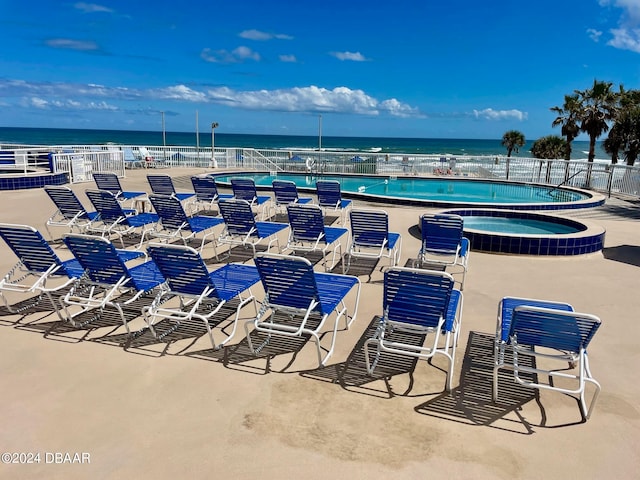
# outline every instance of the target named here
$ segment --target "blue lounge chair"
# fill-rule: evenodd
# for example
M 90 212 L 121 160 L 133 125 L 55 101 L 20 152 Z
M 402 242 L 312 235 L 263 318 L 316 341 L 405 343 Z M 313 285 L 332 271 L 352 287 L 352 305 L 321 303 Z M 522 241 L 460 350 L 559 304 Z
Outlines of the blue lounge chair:
M 512 297 L 504 297 L 499 304 L 495 348 L 495 357 L 493 375 L 493 400 L 498 401 L 498 371 L 505 368 L 513 371 L 514 381 L 525 386 L 540 389 L 545 389 L 578 396 L 579 404 L 583 420 L 587 420 L 592 412 L 600 391 L 600 385 L 593 377 L 590 371 L 587 353 L 587 347 L 601 324 L 600 319 L 593 315 L 575 312 L 570 304 L 551 301 Z M 585 397 L 585 383 L 592 383 L 595 387 L 595 392 L 588 409 Z M 546 368 L 537 367 L 530 362 L 521 362 L 522 357 L 542 357 Z M 576 388 L 568 388 L 564 382 L 556 384 L 551 380 L 555 377 L 577 382 Z M 551 370 L 552 361 L 569 363 L 569 370 L 557 368 L 557 362 Z M 542 383 L 537 375 L 546 375 L 549 379 L 549 383 Z M 509 349 L 513 353 L 510 357 L 506 354 Z
M 458 266 L 462 267 L 462 276 L 459 289 L 463 290 L 469 259 L 470 247 L 469 240 L 463 236 L 463 217 L 453 214 L 425 214 L 420 217 L 421 238 L 421 246 L 414 266 L 419 267 L 430 264 L 442 266 Z
M 188 200 L 195 196 L 195 193 L 191 192 L 180 193 L 176 192 L 172 179 L 169 175 L 147 175 L 147 179 L 154 195 L 166 195 L 173 196 L 180 201 Z
M 256 303 L 250 288 L 260 281 L 257 269 L 253 266 L 231 263 L 209 272 L 200 254 L 192 248 L 183 246 L 150 244 L 148 250 L 149 254 L 158 267 L 166 281 L 161 291 L 154 302 L 143 310 L 145 321 L 155 337 L 161 340 L 169 333 L 176 330 L 180 324 L 194 319 L 202 321 L 206 327 L 213 348 L 218 349 L 231 340 L 236 331 L 241 308 L 250 302 Z M 213 338 L 212 327 L 221 322 L 214 320 L 214 316 L 233 299 L 238 299 L 232 330 L 223 341 L 217 343 Z M 159 333 L 154 326 L 162 318 L 176 323 L 169 330 Z M 171 308 L 169 302 L 163 301 L 174 297 L 179 297 L 179 305 Z M 248 290 L 248 295 L 243 294 Z
M 376 210 L 354 209 L 350 213 L 350 238 L 347 265 L 347 269 L 350 266 L 352 258 L 380 258 L 385 257 L 389 258 L 389 266 L 396 266 L 400 260 L 402 239 L 400 233 L 389 232 L 389 220 L 388 213 L 383 210 Z
M 249 178 L 231 178 L 231 185 L 235 199 L 247 201 L 252 208 L 252 209 L 261 210 L 261 214 L 260 219 L 264 221 L 269 210 L 269 204 L 271 197 L 267 195 L 258 195 L 254 180 Z
M 462 293 L 454 288 L 454 280 L 452 276 L 444 272 L 395 267 L 384 272 L 383 314 L 375 336 L 364 343 L 367 371 L 372 374 L 378 363 L 382 352 L 404 355 L 430 361 L 436 355 L 444 356 L 448 362 L 445 389 L 450 392 L 453 379 L 453 371 L 455 364 L 455 358 L 462 317 Z M 418 344 L 408 342 L 404 335 L 424 335 L 426 339 Z M 372 362 L 369 350 L 373 345 L 377 349 Z
M 159 221 L 154 228 L 148 231 L 150 236 L 170 241 L 180 238 L 186 247 L 188 240 L 195 238 L 197 234 L 202 234 L 202 237 L 199 249 L 201 252 L 207 238 L 214 233 L 213 228 L 224 223 L 223 219 L 218 217 L 202 216 L 196 216 L 188 217 L 179 199 L 173 196 L 151 194 L 150 200 L 159 218 Z
M 200 208 L 209 210 L 220 201 L 234 198 L 233 194 L 219 194 L 214 176 L 192 176 L 191 180 L 195 193 L 193 201 L 196 210 Z
M 125 168 L 146 168 L 146 162 L 142 159 L 136 156 L 133 151 L 132 147 L 125 147 L 121 150 L 123 151 L 123 156 Z
M 347 218 L 347 213 L 352 206 L 352 201 L 347 199 L 343 199 L 341 193 L 341 187 L 339 181 L 329 180 L 316 181 L 316 188 L 318 204 L 323 210 L 326 216 L 330 212 L 338 212 L 340 217 L 340 223 L 345 224 Z
M 311 205 L 304 205 L 290 204 L 287 208 L 290 230 L 286 248 L 294 252 L 315 252 L 320 251 L 322 255 L 322 264 L 327 272 L 336 265 L 336 257 L 342 258 L 342 245 L 341 240 L 349 231 L 345 228 L 325 226 L 323 213 L 319 206 Z M 327 253 L 332 247 L 332 260 L 330 267 L 326 258 Z
M 86 227 L 88 231 L 100 233 L 104 237 L 109 237 L 114 234 L 119 238 L 124 248 L 124 235 L 139 234 L 141 238 L 138 247 L 140 247 L 144 241 L 145 235 L 159 219 L 158 215 L 154 213 L 142 213 L 130 215 L 128 211 L 124 210 L 116 198 L 111 192 L 100 190 L 97 191 L 91 190 L 85 192 L 99 215 Z
M 111 242 L 104 238 L 94 236 L 74 234 L 67 234 L 63 240 L 80 264 L 84 272 L 81 278 L 63 298 L 63 305 L 67 319 L 75 326 L 83 326 L 87 323 L 79 323 L 75 321 L 76 317 L 89 310 L 99 309 L 98 317 L 106 307 L 115 308 L 119 314 L 126 331 L 130 333 L 127 319 L 122 308 L 130 305 L 144 295 L 155 296 L 155 289 L 164 282 L 164 278 L 153 261 L 147 261 L 129 268 L 118 254 L 117 250 Z M 74 314 L 69 311 L 70 306 L 80 307 L 80 311 Z
M 219 207 L 225 224 L 225 228 L 223 232 L 218 238 L 219 243 L 234 245 L 240 245 L 244 247 L 251 246 L 254 257 L 256 253 L 256 246 L 264 240 L 268 240 L 267 249 L 268 251 L 275 242 L 278 252 L 280 252 L 280 246 L 278 236 L 279 233 L 288 227 L 288 224 L 273 222 L 256 221 L 250 205 L 247 201 L 234 199 L 220 202 Z
M 93 211 L 87 211 L 73 191 L 67 187 L 61 186 L 46 186 L 45 191 L 56 207 L 55 211 L 46 221 L 45 226 L 50 238 L 53 238 L 49 227 L 63 227 L 68 228 L 71 233 L 75 228 L 80 232 L 86 229 L 91 221 L 97 217 L 97 212 Z
M 60 319 L 64 320 L 58 308 L 58 302 L 53 300 L 52 293 L 57 292 L 72 284 L 74 280 L 82 276 L 84 269 L 76 258 L 62 261 L 42 236 L 34 227 L 24 225 L 0 224 L 0 235 L 20 261 L 0 280 L 0 294 L 7 309 L 12 313 L 18 313 L 41 302 L 42 294 L 47 296 Z M 3 292 L 34 293 L 38 294 L 34 301 L 18 310 L 12 308 Z M 143 256 L 144 252 L 117 250 L 118 255 L 125 261 Z
M 131 200 L 131 205 L 132 207 L 134 202 L 147 196 L 147 192 L 128 191 L 124 191 L 116 174 L 112 173 L 93 173 L 93 178 L 96 184 L 97 189 L 111 192 L 120 202 Z
M 275 202 L 275 207 L 276 211 L 280 207 L 285 208 L 289 205 L 294 204 L 307 204 L 313 201 L 312 197 L 299 197 L 297 187 L 294 182 L 285 180 L 274 180 L 272 183 L 272 187 L 274 192 Z
M 319 365 L 324 366 L 334 350 L 338 325 L 341 318 L 345 318 L 345 328 L 349 328 L 356 318 L 360 294 L 361 283 L 357 277 L 337 274 L 315 272 L 310 262 L 301 257 L 267 254 L 258 254 L 255 259 L 265 294 L 256 318 L 247 322 L 245 327 L 249 348 L 257 355 L 267 345 L 272 336 L 297 337 L 309 336 L 316 343 Z M 252 323 L 255 330 L 268 336 L 261 345 L 254 346 L 249 327 Z M 345 300 L 348 294 L 357 286 L 353 314 L 349 315 Z M 331 332 L 330 346 L 326 348 L 321 347 L 321 337 Z M 328 319 L 335 314 L 334 327 L 329 331 L 323 330 Z M 272 316 L 265 318 L 266 313 L 270 311 Z

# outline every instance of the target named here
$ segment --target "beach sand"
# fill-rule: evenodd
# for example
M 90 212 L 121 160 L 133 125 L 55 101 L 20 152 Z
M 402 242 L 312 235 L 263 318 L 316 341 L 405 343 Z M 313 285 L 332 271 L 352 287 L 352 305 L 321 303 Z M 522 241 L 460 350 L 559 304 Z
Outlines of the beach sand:
M 589 212 L 570 212 L 606 227 L 605 252 L 567 258 L 498 255 L 472 252 L 464 292 L 464 309 L 452 394 L 444 393 L 443 361 L 400 364 L 388 379 L 367 377 L 358 359 L 359 342 L 381 310 L 382 274 L 364 275 L 360 308 L 351 330 L 338 332 L 336 350 L 327 367 L 317 370 L 315 345 L 294 342 L 278 346 L 285 352 L 269 358 L 248 356 L 242 329 L 225 352 L 213 352 L 207 337 L 186 336 L 167 345 L 141 340 L 126 351 L 121 345 L 124 327 L 86 330 L 59 327 L 55 314 L 0 315 L 0 452 L 41 453 L 40 464 L 1 464 L 0 478 L 227 478 L 231 479 L 330 478 L 369 479 L 482 478 L 557 479 L 635 478 L 640 464 L 640 386 L 634 379 L 640 365 L 638 342 L 640 334 L 638 287 L 640 254 L 639 206 L 613 199 L 617 208 L 602 207 Z M 590 347 L 591 370 L 603 390 L 591 419 L 583 424 L 576 400 L 559 393 L 518 388 L 511 382 L 502 382 L 500 402 L 491 404 L 492 345 L 499 299 L 508 295 L 570 302 L 576 310 L 599 316 L 603 322 Z M 44 223 L 55 208 L 42 189 L 0 192 L 0 222 L 32 225 L 45 234 Z M 417 254 L 420 241 L 409 232 L 426 208 L 383 206 L 390 214 L 390 228 L 403 236 L 402 266 Z M 121 183 L 129 190 L 148 190 L 144 171 L 130 171 Z M 17 259 L 1 241 L 0 272 L 7 272 Z M 84 463 L 55 464 L 55 453 L 83 454 Z M 165 172 L 182 179 L 203 169 L 172 169 Z M 85 205 L 90 205 L 83 192 L 94 183 L 72 185 Z M 131 321 L 132 330 L 143 326 L 142 318 Z M 253 310 L 246 308 L 242 317 L 249 318 Z

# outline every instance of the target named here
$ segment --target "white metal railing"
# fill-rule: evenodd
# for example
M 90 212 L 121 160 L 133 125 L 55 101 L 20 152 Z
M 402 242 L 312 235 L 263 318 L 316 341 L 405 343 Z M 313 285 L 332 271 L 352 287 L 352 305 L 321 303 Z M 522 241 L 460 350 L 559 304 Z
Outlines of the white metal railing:
M 38 175 L 45 171 L 50 171 L 50 167 L 49 150 L 41 147 L 35 147 L 25 148 L 21 145 L 16 148 L 8 148 L 4 144 L 0 148 L 0 168 L 5 176 L 13 174 L 24 176 Z
M 596 190 L 601 192 L 640 196 L 640 167 L 618 164 L 614 165 L 607 161 L 588 162 L 497 156 L 457 156 L 406 154 L 390 154 L 350 151 L 287 150 L 215 147 L 215 161 L 210 148 L 185 146 L 82 145 L 38 146 L 16 145 L 0 145 L 0 169 L 27 173 L 49 168 L 56 172 L 67 172 L 72 183 L 91 181 L 93 172 L 113 172 L 120 176 L 125 176 L 125 168 L 145 166 L 152 167 L 195 167 L 212 168 L 215 162 L 218 169 L 241 169 L 251 171 L 359 174 L 390 176 L 423 175 L 439 175 L 459 177 L 489 178 L 554 185 L 563 185 Z M 141 151 L 153 158 L 149 161 L 143 158 Z

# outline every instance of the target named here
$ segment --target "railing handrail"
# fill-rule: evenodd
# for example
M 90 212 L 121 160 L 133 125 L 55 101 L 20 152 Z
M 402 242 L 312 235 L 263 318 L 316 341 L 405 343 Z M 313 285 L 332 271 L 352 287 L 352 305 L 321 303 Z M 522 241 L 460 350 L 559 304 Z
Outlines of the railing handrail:
M 553 193 L 556 190 L 563 185 L 568 183 L 567 182 L 578 175 L 578 174 L 586 172 L 588 170 L 579 170 L 564 180 L 549 191 L 549 194 Z
M 240 168 L 249 171 L 253 170 L 282 172 L 293 171 L 308 173 L 308 163 L 314 163 L 314 170 L 324 173 L 346 174 L 351 173 L 388 176 L 409 175 L 450 175 L 477 178 L 492 178 L 512 181 L 550 185 L 552 193 L 566 184 L 608 193 L 612 192 L 640 197 L 640 167 L 600 161 L 590 162 L 580 160 L 540 159 L 521 157 L 509 157 L 508 168 L 505 155 L 492 155 L 416 154 L 302 149 L 266 149 L 215 147 L 215 154 L 219 168 Z M 51 164 L 55 172 L 67 172 L 71 182 L 90 181 L 94 172 L 110 171 L 120 176 L 126 175 L 124 151 L 131 150 L 141 165 L 138 149 L 146 146 L 130 145 L 62 145 L 52 146 L 0 145 L 0 150 L 12 150 L 16 165 L 26 163 L 33 166 L 37 156 L 53 151 Z M 158 146 L 150 145 L 145 147 L 161 166 L 177 166 L 211 168 L 211 148 L 199 146 Z

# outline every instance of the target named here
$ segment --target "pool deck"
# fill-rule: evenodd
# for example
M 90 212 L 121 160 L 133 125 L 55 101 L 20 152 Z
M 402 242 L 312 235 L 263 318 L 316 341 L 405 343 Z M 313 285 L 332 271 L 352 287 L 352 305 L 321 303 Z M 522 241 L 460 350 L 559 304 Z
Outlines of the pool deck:
M 245 341 L 240 330 L 225 353 L 211 351 L 207 336 L 179 338 L 168 344 L 140 341 L 125 351 L 120 345 L 125 328 L 75 329 L 60 327 L 54 314 L 43 312 L 19 315 L 0 314 L 0 452 L 41 453 L 41 464 L 0 466 L 0 478 L 193 478 L 422 479 L 426 478 L 511 479 L 635 478 L 640 467 L 640 385 L 635 376 L 640 369 L 638 280 L 640 276 L 640 202 L 611 199 L 605 206 L 590 210 L 567 211 L 565 215 L 598 223 L 607 230 L 604 251 L 575 257 L 514 256 L 472 252 L 464 292 L 464 307 L 452 395 L 443 393 L 445 374 L 435 366 L 420 361 L 414 369 L 400 366 L 388 380 L 369 378 L 350 358 L 381 308 L 382 274 L 379 270 L 360 277 L 363 283 L 358 317 L 350 330 L 338 332 L 335 352 L 326 368 L 317 369 L 314 345 L 278 344 L 284 354 L 254 359 L 242 354 Z M 592 373 L 603 387 L 592 418 L 583 424 L 576 401 L 557 392 L 525 393 L 505 383 L 499 403 L 491 403 L 491 362 L 498 301 L 508 295 L 569 302 L 578 311 L 599 315 L 603 323 L 589 349 Z M 44 224 L 54 208 L 43 189 L 0 192 L 0 222 L 32 225 L 46 235 Z M 413 235 L 419 214 L 437 209 L 388 205 L 390 229 L 403 235 L 401 266 L 415 257 L 421 241 Z M 90 464 L 51 464 L 46 453 L 90 454 Z M 126 190 L 149 190 L 144 170 L 132 170 L 121 181 Z M 191 190 L 188 176 L 204 169 L 159 170 L 174 177 L 179 191 Z M 1 240 L 0 271 L 7 272 L 17 260 Z M 90 205 L 83 191 L 94 188 L 93 182 L 71 186 L 85 205 Z M 141 317 L 131 321 L 132 330 L 143 326 Z M 356 201 L 355 206 L 383 207 Z M 212 248 L 205 248 L 205 258 L 212 256 Z

